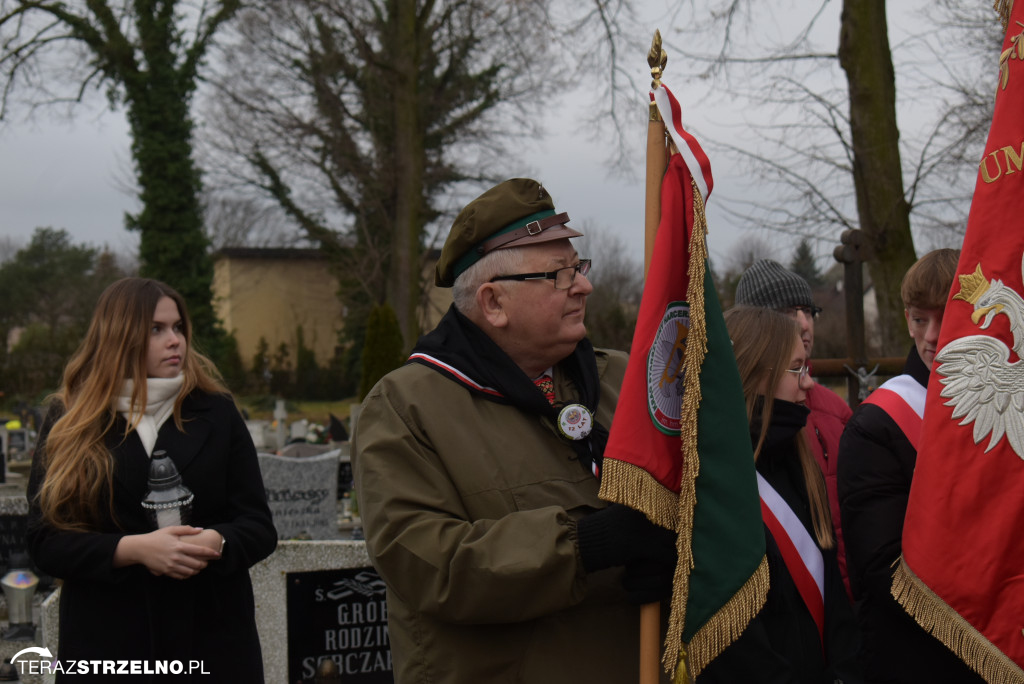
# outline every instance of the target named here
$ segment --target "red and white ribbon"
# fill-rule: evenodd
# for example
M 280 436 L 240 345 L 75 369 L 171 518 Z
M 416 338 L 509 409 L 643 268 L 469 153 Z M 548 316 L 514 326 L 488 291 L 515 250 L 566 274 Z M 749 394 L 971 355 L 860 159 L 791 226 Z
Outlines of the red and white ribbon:
M 916 451 L 920 438 L 926 399 L 926 389 L 911 376 L 904 374 L 888 380 L 868 396 L 863 403 L 877 405 L 893 419 Z
M 713 188 L 713 181 L 710 162 L 697 140 L 683 128 L 681 107 L 675 97 L 665 85 L 661 84 L 658 88 L 651 91 L 650 96 L 657 106 L 668 131 L 676 145 L 699 189 L 706 203 Z
M 787 568 L 797 588 L 818 628 L 819 634 L 824 644 L 824 562 L 820 549 L 807 529 L 785 501 L 761 474 L 757 472 L 757 481 L 761 502 L 762 516 L 780 550 Z

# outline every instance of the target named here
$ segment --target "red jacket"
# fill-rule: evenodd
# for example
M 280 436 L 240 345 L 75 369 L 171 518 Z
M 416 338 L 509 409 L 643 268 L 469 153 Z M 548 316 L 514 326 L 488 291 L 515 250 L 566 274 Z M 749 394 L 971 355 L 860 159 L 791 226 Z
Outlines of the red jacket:
M 837 545 L 837 558 L 841 575 L 848 594 L 850 590 L 844 542 L 841 529 L 840 509 L 837 487 L 837 457 L 839 449 L 839 441 L 846 424 L 853 412 L 846 402 L 831 390 L 816 383 L 807 393 L 805 405 L 811 410 L 807 422 L 809 440 L 812 451 L 824 474 L 832 519 Z

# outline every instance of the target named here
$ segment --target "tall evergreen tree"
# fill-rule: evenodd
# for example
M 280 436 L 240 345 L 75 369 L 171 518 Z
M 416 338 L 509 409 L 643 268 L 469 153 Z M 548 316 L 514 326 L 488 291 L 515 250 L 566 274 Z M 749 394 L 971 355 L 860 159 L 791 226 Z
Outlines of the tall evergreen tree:
M 201 184 L 192 149 L 193 121 L 190 109 L 202 64 L 215 33 L 238 11 L 242 0 L 205 0 L 195 4 L 180 0 L 131 0 L 116 3 L 105 0 L 50 1 L 0 0 L 0 69 L 2 73 L 0 117 L 7 111 L 11 93 L 20 86 L 36 89 L 33 98 L 45 103 L 80 100 L 90 89 L 106 86 L 111 106 L 125 105 L 132 138 L 132 152 L 143 210 L 126 218 L 127 227 L 140 232 L 141 274 L 163 280 L 180 291 L 187 301 L 197 336 L 211 345 L 223 346 L 211 302 L 212 269 L 199 199 Z M 47 68 L 58 68 L 71 79 L 45 79 Z M 52 93 L 53 84 L 65 82 L 72 89 L 67 93 Z M 84 53 L 86 60 L 74 61 Z
M 808 239 L 804 238 L 800 242 L 797 247 L 790 265 L 790 270 L 804 278 L 813 289 L 819 287 L 823 281 L 821 272 L 817 265 Z
M 386 374 L 403 364 L 404 358 L 402 351 L 402 338 L 395 313 L 386 303 L 372 309 L 368 318 L 359 393 L 360 401 L 364 398 L 378 381 Z

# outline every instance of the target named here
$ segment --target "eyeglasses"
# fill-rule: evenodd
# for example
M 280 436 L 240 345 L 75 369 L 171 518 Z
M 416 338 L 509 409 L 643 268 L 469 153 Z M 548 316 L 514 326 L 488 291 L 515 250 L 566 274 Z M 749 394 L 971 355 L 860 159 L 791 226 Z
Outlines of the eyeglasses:
M 591 269 L 591 259 L 581 259 L 576 265 L 564 267 L 550 272 L 543 272 L 507 275 L 493 277 L 490 282 L 509 280 L 523 281 L 530 280 L 553 280 L 555 289 L 560 290 L 567 290 L 572 286 L 575 280 L 576 272 L 586 277 Z
M 810 369 L 805 363 L 800 368 L 794 369 L 786 369 L 786 372 L 790 373 L 797 374 L 801 380 L 806 377 L 809 373 Z
M 799 313 L 803 313 L 808 319 L 816 319 L 822 311 L 822 307 L 812 306 L 794 306 L 777 309 L 777 311 L 795 319 Z

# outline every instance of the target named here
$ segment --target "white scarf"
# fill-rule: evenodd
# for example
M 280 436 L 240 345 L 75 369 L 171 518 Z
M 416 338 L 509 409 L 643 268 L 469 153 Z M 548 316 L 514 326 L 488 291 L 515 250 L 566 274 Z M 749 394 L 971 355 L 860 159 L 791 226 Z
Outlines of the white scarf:
M 173 378 L 147 378 L 147 404 L 136 429 L 148 456 L 151 456 L 159 429 L 172 413 L 175 401 L 181 389 L 184 377 L 180 374 Z M 134 386 L 132 379 L 124 380 L 120 395 L 115 397 L 114 408 L 131 424 L 135 417 L 132 413 L 131 398 Z

